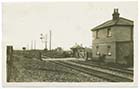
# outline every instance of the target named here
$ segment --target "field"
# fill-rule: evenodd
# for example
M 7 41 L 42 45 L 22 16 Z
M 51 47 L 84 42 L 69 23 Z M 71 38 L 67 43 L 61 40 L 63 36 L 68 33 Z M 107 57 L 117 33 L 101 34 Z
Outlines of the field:
M 12 63 L 12 65 L 11 67 L 7 67 L 11 70 L 10 74 L 10 78 L 9 82 L 100 82 L 105 80 L 100 79 L 96 77 L 90 76 L 81 72 L 68 68 L 65 67 L 61 65 L 56 64 L 52 61 L 42 61 L 36 58 L 29 58 L 19 55 L 14 55 Z

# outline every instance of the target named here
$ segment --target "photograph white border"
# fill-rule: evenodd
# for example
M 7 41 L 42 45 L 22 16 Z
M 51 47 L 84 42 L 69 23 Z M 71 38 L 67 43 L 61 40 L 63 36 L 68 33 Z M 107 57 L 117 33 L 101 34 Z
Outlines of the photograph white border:
M 32 82 L 28 83 L 30 82 L 18 83 L 7 83 L 6 80 L 6 54 L 5 56 L 6 51 L 4 50 L 6 50 L 5 45 L 3 42 L 2 38 L 0 40 L 2 41 L 2 46 L 1 50 L 0 50 L 2 54 L 1 53 L 1 57 L 2 61 L 1 59 L 2 66 L 1 66 L 2 71 L 1 75 L 2 73 L 2 83 L 0 83 L 4 86 L 2 87 L 130 87 L 128 88 L 133 87 L 138 87 L 138 66 L 140 65 L 138 65 L 140 61 L 138 61 L 139 57 L 138 56 L 138 33 L 139 35 L 138 28 L 139 30 L 138 23 L 139 23 L 137 19 L 136 26 L 137 29 L 134 32 L 134 56 L 135 54 L 134 58 L 135 60 L 133 61 L 137 64 L 134 65 L 134 80 L 136 80 L 132 83 L 116 83 L 102 82 L 96 83 L 98 82 L 90 83 L 92 82 L 87 83 L 83 82 L 85 83 L 61 83 L 55 82 L 51 83 L 47 82 Z M 7 2 L 31 2 L 38 1 L 36 2 L 40 1 L 38 2 L 44 2 L 49 1 L 47 0 L 19 0 L 21 1 L 17 0 L 3 0 L 0 4 L 1 8 L 2 7 L 2 3 Z M 136 0 L 116 0 L 119 2 L 124 1 L 138 1 Z M 117 1 L 115 0 L 94 0 L 95 1 Z M 76 0 L 77 1 L 84 1 L 89 2 L 85 0 Z M 50 1 L 57 1 L 59 0 L 48 0 Z M 2 18 L 2 11 L 0 11 L 1 13 L 1 20 Z M 2 28 L 2 20 L 1 22 L 1 30 Z M 2 31 L 0 34 L 1 36 L 2 37 Z M 74 1 L 74 0 L 70 0 L 70 1 Z M 93 1 L 93 0 L 89 0 L 89 1 Z M 60 0 L 63 1 L 65 0 Z

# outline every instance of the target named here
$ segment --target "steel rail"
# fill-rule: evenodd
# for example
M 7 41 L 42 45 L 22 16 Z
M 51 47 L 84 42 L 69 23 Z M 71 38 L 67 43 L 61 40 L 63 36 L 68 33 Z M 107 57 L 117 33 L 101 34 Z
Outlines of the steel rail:
M 133 82 L 133 80 L 126 78 L 115 75 L 100 71 L 91 69 L 84 67 L 72 64 L 61 61 L 57 62 L 59 61 L 55 62 L 57 61 L 52 61 L 55 63 L 66 67 L 71 68 L 75 70 L 79 71 L 92 76 L 98 77 L 102 79 L 104 79 L 110 82 Z
M 127 74 L 132 75 L 133 75 L 133 71 L 131 71 L 124 69 L 115 68 L 101 65 L 98 65 L 94 63 L 95 64 L 91 63 L 93 64 L 84 62 L 74 61 L 70 61 L 72 62 L 80 64 L 87 65 L 93 67 L 98 67 L 104 69 L 110 70 L 113 71 Z

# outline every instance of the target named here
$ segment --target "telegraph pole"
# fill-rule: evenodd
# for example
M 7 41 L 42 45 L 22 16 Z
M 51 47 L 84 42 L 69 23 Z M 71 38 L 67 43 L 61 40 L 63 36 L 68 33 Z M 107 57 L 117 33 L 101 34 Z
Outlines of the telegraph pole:
M 45 44 L 45 49 L 43 50 L 47 50 L 47 34 L 43 35 L 42 33 L 40 38 L 43 44 L 44 42 Z
M 36 40 L 34 40 L 34 50 L 36 50 Z
M 45 50 L 47 50 L 47 34 L 45 34 Z
M 33 48 L 33 39 L 31 42 L 31 51 Z
M 50 45 L 49 49 L 51 50 L 51 37 L 52 33 L 50 29 L 50 43 L 49 47 Z

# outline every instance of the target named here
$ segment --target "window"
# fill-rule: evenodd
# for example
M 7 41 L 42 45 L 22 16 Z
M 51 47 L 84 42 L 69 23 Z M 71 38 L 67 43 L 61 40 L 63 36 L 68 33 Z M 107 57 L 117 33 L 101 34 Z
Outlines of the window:
M 99 35 L 99 30 L 96 30 L 96 39 L 98 39 L 99 38 L 98 33 Z
M 96 47 L 96 55 L 100 55 L 99 48 L 98 44 Z
M 100 55 L 100 51 L 99 53 L 97 50 L 96 55 Z
M 107 46 L 107 55 L 110 56 L 112 55 L 111 50 L 110 52 L 111 46 Z
M 111 56 L 112 55 L 110 51 L 108 54 L 108 56 Z
M 107 37 L 111 37 L 112 36 L 111 29 L 112 28 L 108 28 L 107 31 Z

